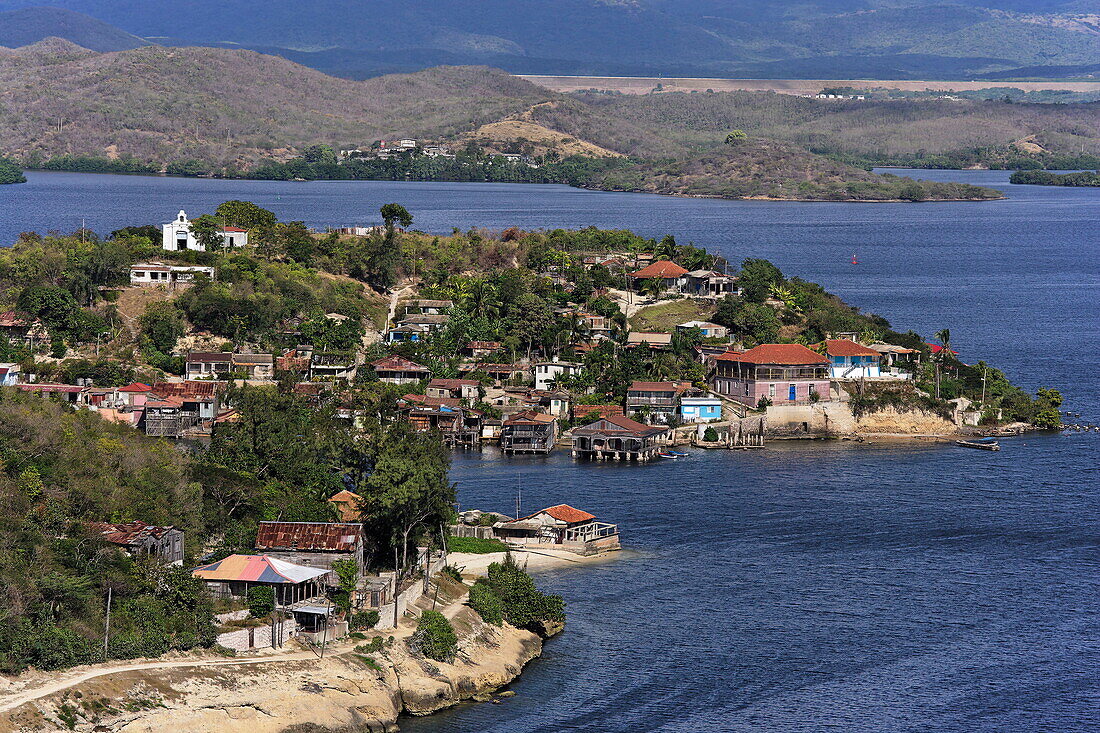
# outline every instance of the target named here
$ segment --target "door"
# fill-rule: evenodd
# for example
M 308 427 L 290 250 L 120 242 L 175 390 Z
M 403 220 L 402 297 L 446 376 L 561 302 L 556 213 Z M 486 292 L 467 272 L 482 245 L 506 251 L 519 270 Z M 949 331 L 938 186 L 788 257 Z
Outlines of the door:
M 789 385 L 789 390 L 788 399 L 792 402 L 796 401 L 797 397 L 797 385 L 793 383 Z

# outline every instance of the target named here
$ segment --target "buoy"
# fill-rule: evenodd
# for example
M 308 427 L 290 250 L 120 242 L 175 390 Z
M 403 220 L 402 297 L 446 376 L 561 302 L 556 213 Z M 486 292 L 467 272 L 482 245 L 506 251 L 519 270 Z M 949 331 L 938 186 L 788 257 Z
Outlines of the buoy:
M 851 265 L 855 265 L 859 264 L 856 255 L 853 254 L 851 260 Z

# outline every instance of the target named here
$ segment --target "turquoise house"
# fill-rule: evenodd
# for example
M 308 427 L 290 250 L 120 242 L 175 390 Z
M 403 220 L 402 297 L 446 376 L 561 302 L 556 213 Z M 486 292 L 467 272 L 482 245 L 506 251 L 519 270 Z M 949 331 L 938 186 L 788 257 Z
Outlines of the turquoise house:
M 722 409 L 721 400 L 716 397 L 681 397 L 680 416 L 683 423 L 718 421 L 722 419 Z

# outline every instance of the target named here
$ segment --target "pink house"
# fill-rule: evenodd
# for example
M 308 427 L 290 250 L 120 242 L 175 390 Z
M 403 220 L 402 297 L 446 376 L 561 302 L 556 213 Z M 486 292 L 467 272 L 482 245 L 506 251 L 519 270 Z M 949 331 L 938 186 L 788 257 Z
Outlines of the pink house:
M 800 344 L 763 344 L 743 352 L 730 351 L 715 357 L 716 370 L 712 379 L 714 392 L 755 408 L 763 397 L 767 397 L 773 405 L 810 404 L 817 399 L 828 400 L 830 395 L 829 359 Z

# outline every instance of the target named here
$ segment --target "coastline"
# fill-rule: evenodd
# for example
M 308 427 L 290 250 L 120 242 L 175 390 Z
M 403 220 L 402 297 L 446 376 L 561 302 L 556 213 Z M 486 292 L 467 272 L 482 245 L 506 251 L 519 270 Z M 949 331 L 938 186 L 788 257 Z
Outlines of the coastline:
M 505 624 L 499 627 L 485 623 L 466 603 L 466 590 L 455 591 L 457 584 L 443 582 L 439 590 L 449 602 L 439 609 L 450 619 L 460 640 L 454 663 L 437 662 L 412 653 L 404 643 L 416 626 L 408 615 L 394 632 L 368 632 L 368 640 L 342 640 L 328 645 L 324 658 L 292 642 L 286 650 L 261 652 L 231 659 L 206 651 L 198 654 L 88 666 L 52 673 L 32 672 L 13 678 L 0 677 L 0 733 L 60 730 L 148 733 L 174 729 L 206 733 L 282 733 L 290 731 L 356 732 L 397 731 L 400 715 L 428 715 L 467 700 L 486 701 L 519 676 L 527 663 L 542 653 L 543 639 L 535 633 Z M 395 640 L 382 652 L 369 655 L 355 650 L 375 636 Z M 434 601 L 426 595 L 417 603 L 418 611 L 431 609 Z

